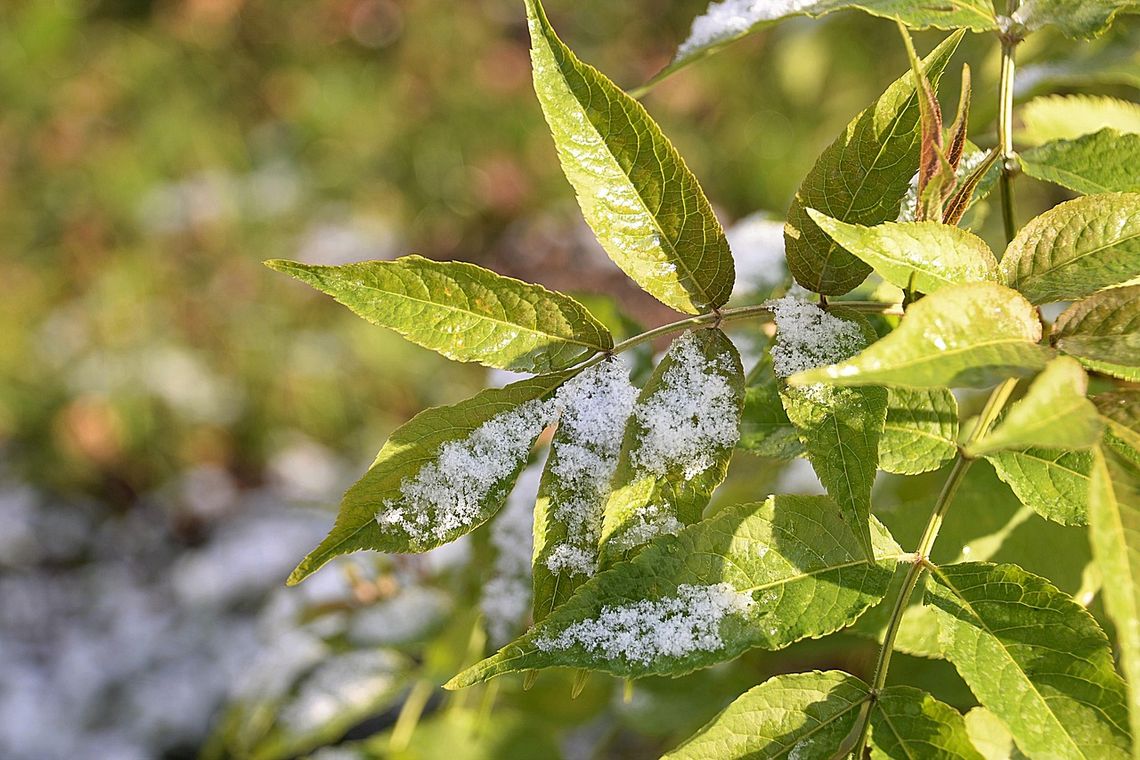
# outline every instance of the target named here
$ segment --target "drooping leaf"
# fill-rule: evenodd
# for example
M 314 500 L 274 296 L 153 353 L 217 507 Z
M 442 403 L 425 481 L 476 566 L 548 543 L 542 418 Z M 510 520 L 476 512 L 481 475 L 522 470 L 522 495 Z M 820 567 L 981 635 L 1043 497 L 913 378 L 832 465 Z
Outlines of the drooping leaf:
M 942 388 L 916 390 L 898 387 L 889 388 L 887 414 L 883 434 L 879 444 L 879 467 L 885 471 L 898 474 L 915 475 L 935 470 L 956 455 L 959 422 L 957 401 L 949 390 Z
M 801 638 L 822 636 L 847 625 L 883 595 L 901 551 L 877 521 L 872 528 L 877 560 L 869 561 L 836 504 L 826 497 L 776 496 L 761 504 L 736 505 L 674 535 L 660 535 L 635 557 L 591 578 L 566 602 L 524 636 L 454 678 L 447 688 L 460 688 L 509 672 L 558 666 L 587 668 L 629 677 L 662 674 L 676 675 L 732 658 L 750 648 L 780 649 Z
M 1054 325 L 1052 339 L 1060 350 L 1075 357 L 1089 369 L 1131 381 L 1140 381 L 1140 284 L 1101 291 L 1071 306 L 1059 317 Z
M 1000 479 L 1008 484 L 1020 501 L 1047 519 L 1066 525 L 1084 525 L 1086 520 L 1089 477 L 1092 460 L 1090 451 L 1071 451 L 1031 447 L 1018 451 L 1003 451 L 990 454 L 986 458 L 994 467 Z
M 1140 161 L 1140 134 L 1125 134 L 1108 128 L 1069 140 L 1052 141 L 1019 153 L 1022 171 L 1038 179 L 1054 183 L 1083 194 L 1140 191 L 1140 174 L 1135 168 Z
M 795 426 L 814 470 L 829 494 L 840 506 L 846 518 L 859 537 L 869 557 L 872 551 L 869 524 L 872 489 L 878 467 L 878 451 L 887 412 L 887 388 L 875 386 L 848 388 L 823 385 L 802 387 L 782 386 L 780 396 L 789 419 Z M 863 345 L 875 341 L 876 333 L 866 319 L 851 310 L 836 308 L 831 310 L 830 316 L 856 325 L 863 334 Z M 785 342 L 784 322 L 777 311 L 777 348 Z M 860 344 L 851 347 L 857 351 Z
M 1125 687 L 1114 667 L 1108 641 L 1091 614 L 1045 580 L 1013 565 L 967 563 L 934 569 L 925 600 L 938 613 L 942 649 L 979 700 L 1007 726 L 1018 745 L 1028 756 L 1057 757 L 1124 758 L 1130 755 Z
M 766 347 L 760 359 L 746 379 L 744 402 L 741 420 L 741 435 L 738 447 L 759 455 L 779 459 L 794 459 L 804 454 L 804 449 L 795 427 L 788 418 L 780 399 L 777 379 L 774 375 L 770 350 Z
M 1029 374 L 1043 367 L 1051 353 L 1037 343 L 1041 338 L 1041 325 L 1034 307 L 1016 292 L 995 283 L 973 283 L 947 287 L 918 301 L 910 306 L 897 329 L 848 361 L 794 375 L 789 381 L 795 385 L 808 385 L 821 382 L 845 385 L 881 384 L 917 388 L 969 386 L 984 386 L 1010 374 Z
M 1140 466 L 1140 390 L 1130 389 L 1099 394 L 1093 400 L 1106 423 L 1105 443 L 1136 464 Z
M 280 260 L 266 261 L 267 266 L 304 282 L 329 295 L 371 323 L 393 329 L 411 341 L 453 359 L 478 362 L 496 368 L 536 373 L 565 369 L 598 352 L 609 350 L 614 345 L 609 331 L 581 305 L 569 297 L 535 285 L 502 276 L 472 264 L 457 262 L 436 262 L 416 255 L 389 261 L 376 261 L 333 266 L 320 266 Z
M 1042 373 L 1031 384 L 1025 396 L 1014 404 L 996 427 L 978 441 L 969 445 L 966 451 L 974 457 L 999 451 L 1024 449 L 1032 446 L 1071 449 L 1087 449 L 1099 442 L 1104 427 L 1095 406 L 1087 397 L 1088 377 L 1078 362 L 1070 357 L 1060 356 L 1049 362 Z
M 797 758 L 832 757 L 856 729 L 861 711 L 870 697 L 868 686 L 855 676 L 839 671 L 815 672 L 776 676 L 742 694 L 721 713 L 678 747 L 664 756 L 663 760 L 714 760 L 722 758 L 747 758 L 751 760 L 790 760 Z
M 738 437 L 744 390 L 743 368 L 736 348 L 719 328 L 688 332 L 675 341 L 644 386 L 627 425 L 610 494 L 604 508 L 599 561 L 603 568 L 630 556 L 655 535 L 699 522 L 713 490 L 723 481 Z
M 786 254 L 790 270 L 800 284 L 812 291 L 829 295 L 843 294 L 860 284 L 871 271 L 870 267 L 830 240 L 807 214 L 807 208 L 816 209 L 842 222 L 871 225 L 894 220 L 918 166 L 920 147 L 919 124 L 920 108 L 913 75 L 909 71 L 891 85 L 878 100 L 856 117 L 819 158 L 802 183 L 789 209 L 785 230 Z M 923 62 L 923 71 L 935 87 L 962 34 L 957 32 L 936 48 Z
M 575 190 L 587 222 L 610 257 L 644 289 L 670 307 L 686 313 L 702 313 L 725 304 L 734 285 L 734 267 L 725 234 L 695 176 L 640 103 L 632 99 L 597 70 L 581 61 L 555 36 L 539 0 L 526 0 L 536 93 L 554 138 L 565 174 Z
M 986 760 L 1026 760 L 1025 756 L 1016 747 L 1008 730 L 994 714 L 983 707 L 974 707 L 965 716 L 965 725 L 971 741 Z
M 919 689 L 906 686 L 892 686 L 883 690 L 875 702 L 871 712 L 872 737 L 872 759 L 877 760 L 911 760 L 918 757 L 941 760 L 982 760 L 982 756 L 971 744 L 962 714 Z
M 1140 470 L 1109 448 L 1095 450 L 1090 489 L 1089 534 L 1094 556 L 1105 582 L 1103 588 L 1106 608 L 1114 624 L 1122 667 L 1129 689 L 1129 709 L 1133 736 L 1140 736 Z M 1140 746 L 1133 755 L 1140 755 Z
M 900 223 L 888 222 L 871 227 L 846 224 L 808 208 L 808 214 L 833 241 L 868 264 L 887 281 L 903 289 L 911 287 L 923 293 L 932 293 L 947 285 L 989 281 L 1000 282 L 1001 278 L 996 257 L 985 242 L 967 230 L 933 221 Z
M 1081 94 L 1053 95 L 1035 98 L 1022 107 L 1019 114 L 1023 127 L 1020 137 L 1025 143 L 1038 144 L 1061 140 L 1073 140 L 1107 129 L 1113 129 L 1125 134 L 1140 134 L 1140 104 L 1106 96 Z
M 500 389 L 489 389 L 455 405 L 425 410 L 394 431 L 365 475 L 345 493 L 332 532 L 293 570 L 288 583 L 298 583 L 334 557 L 364 549 L 386 552 L 422 552 L 457 538 L 489 519 L 501 508 L 535 441 L 554 415 L 547 400 L 572 373 L 559 373 L 522 380 Z
M 1058 205 L 1026 224 L 1010 244 L 1001 263 L 1007 284 L 1019 291 L 1035 304 L 1082 298 L 1104 288 L 1123 283 L 1140 274 L 1140 193 L 1107 193 L 1081 197 Z
M 1027 31 L 1034 31 L 1048 25 L 1055 26 L 1068 37 L 1088 39 L 1098 36 L 1109 27 L 1117 13 L 1134 11 L 1138 5 L 1134 2 L 1117 0 L 1029 0 L 1022 3 L 1013 16 L 1014 21 L 1024 26 Z
M 801 15 L 818 17 L 834 11 L 849 8 L 862 10 L 876 16 L 898 20 L 913 29 L 933 27 L 944 29 L 969 28 L 979 32 L 998 28 L 992 6 L 982 0 L 960 0 L 942 5 L 918 4 L 904 0 L 864 0 L 857 2 L 842 0 L 818 0 L 818 2 L 729 4 L 713 1 L 706 12 L 695 19 L 688 37 L 680 46 L 669 66 L 653 78 L 652 83 L 736 40 L 788 18 Z

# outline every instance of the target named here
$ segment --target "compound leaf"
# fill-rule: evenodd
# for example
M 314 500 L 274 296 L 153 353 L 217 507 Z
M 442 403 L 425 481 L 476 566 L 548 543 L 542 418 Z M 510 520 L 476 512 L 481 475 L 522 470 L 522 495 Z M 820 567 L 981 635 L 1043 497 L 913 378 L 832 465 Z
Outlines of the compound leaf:
M 489 519 L 502 507 L 531 450 L 533 443 L 553 417 L 547 399 L 572 373 L 559 373 L 526 379 L 498 389 L 489 389 L 455 405 L 425 410 L 394 431 L 365 475 L 345 493 L 332 532 L 293 570 L 288 583 L 298 583 L 334 557 L 363 549 L 397 553 L 422 552 L 457 538 Z
M 872 741 L 872 760 L 909 760 L 920 757 L 941 760 L 984 760 L 971 743 L 963 716 L 950 706 L 937 700 L 922 690 L 906 686 L 892 686 L 882 690 L 871 711 Z
M 1087 449 L 1099 442 L 1103 429 L 1096 407 L 1087 397 L 1088 377 L 1078 362 L 1070 357 L 1060 356 L 1049 362 L 1043 372 L 1034 380 L 1025 396 L 1014 404 L 996 427 L 981 439 L 967 448 L 969 455 L 977 456 L 1003 450 L 1024 449 L 1032 446 L 1071 449 Z
M 914 75 L 909 71 L 890 86 L 877 101 L 857 116 L 819 158 L 799 188 L 789 210 L 785 230 L 786 256 L 791 273 L 801 285 L 815 292 L 831 295 L 846 293 L 861 283 L 871 271 L 870 267 L 834 242 L 809 217 L 806 209 L 816 209 L 833 218 L 844 222 L 871 225 L 893 220 L 898 216 L 900 203 L 918 166 L 921 144 L 919 132 L 920 108 Z M 934 88 L 963 34 L 959 32 L 946 39 L 923 62 L 923 70 Z
M 1019 153 L 1022 170 L 1030 176 L 1062 186 L 1083 194 L 1140 191 L 1140 173 L 1134 169 L 1140 161 L 1140 134 L 1125 134 L 1112 129 L 1105 129 L 1069 140 L 1052 141 Z
M 878 522 L 873 525 L 876 560 L 869 560 L 838 506 L 827 497 L 775 496 L 760 504 L 735 505 L 674 535 L 660 535 L 634 557 L 592 577 L 567 601 L 522 637 L 452 679 L 447 688 L 465 687 L 505 673 L 558 666 L 588 668 L 621 676 L 676 675 L 730 659 L 751 648 L 780 649 L 800 639 L 825 635 L 844 627 L 882 597 L 902 552 Z
M 910 306 L 897 329 L 849 360 L 792 376 L 789 381 L 795 385 L 808 385 L 821 382 L 845 385 L 883 384 L 917 388 L 968 386 L 984 386 L 1011 374 L 1029 374 L 1043 368 L 1050 354 L 1049 350 L 1037 344 L 1043 332 L 1036 311 L 1028 301 L 1017 293 L 996 283 L 972 283 L 947 287 L 920 300 Z
M 1107 193 L 1081 197 L 1058 205 L 1026 224 L 1010 244 L 1001 263 L 1007 284 L 1019 291 L 1035 304 L 1082 298 L 1104 288 L 1123 283 L 1140 274 L 1140 193 Z
M 1107 638 L 1090 613 L 1044 579 L 1028 573 L 1014 565 L 967 563 L 934 569 L 925 600 L 937 613 L 942 649 L 982 704 L 1006 724 L 1020 749 L 1032 757 L 1129 758 L 1130 752 L 1125 686 L 1115 670 Z
M 1102 291 L 1072 305 L 1060 315 L 1053 328 L 1052 342 L 1063 352 L 1074 356 L 1089 369 L 1131 381 L 1140 381 L 1140 284 Z
M 932 293 L 947 285 L 986 281 L 1001 282 L 1001 276 L 996 257 L 983 240 L 967 230 L 933 221 L 907 222 L 888 222 L 871 227 L 843 223 L 809 208 L 807 213 L 834 242 L 869 265 L 887 281 L 902 289 L 912 288 L 923 293 Z
M 696 733 L 661 760 L 717 760 L 723 758 L 748 758 L 752 760 L 789 760 L 802 757 L 831 757 L 857 727 L 861 711 L 870 697 L 868 686 L 855 676 L 840 671 L 812 672 L 776 676 L 744 693 Z
M 565 369 L 598 352 L 609 350 L 614 345 L 609 331 L 580 304 L 568 296 L 535 285 L 502 276 L 472 264 L 457 262 L 437 262 L 416 255 L 389 261 L 375 261 L 334 266 L 319 266 L 281 260 L 266 261 L 267 266 L 304 282 L 329 295 L 371 323 L 393 329 L 411 341 L 453 359 L 476 362 L 502 369 L 538 373 Z
M 897 474 L 915 475 L 938 469 L 942 464 L 956 456 L 959 422 L 957 401 L 951 392 L 945 388 L 915 389 L 893 387 L 889 389 L 886 421 L 879 445 L 879 466 L 885 471 Z
M 641 104 L 628 96 L 596 69 L 582 62 L 555 36 L 539 0 L 526 0 L 536 92 L 555 141 L 563 169 L 576 194 L 587 221 L 610 258 L 644 289 L 670 307 L 686 313 L 702 313 L 723 305 L 729 298 L 735 279 L 732 257 L 723 230 L 693 173 Z

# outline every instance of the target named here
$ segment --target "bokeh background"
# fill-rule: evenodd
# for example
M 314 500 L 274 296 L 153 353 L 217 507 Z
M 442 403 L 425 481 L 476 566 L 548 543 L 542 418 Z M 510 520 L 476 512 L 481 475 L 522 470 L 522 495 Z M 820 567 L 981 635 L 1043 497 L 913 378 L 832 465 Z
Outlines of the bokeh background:
M 462 259 L 579 295 L 620 331 L 670 320 L 671 312 L 635 290 L 598 249 L 581 221 L 532 92 L 522 3 L 509 0 L 7 0 L 0 12 L 0 758 L 70 758 L 294 757 L 327 742 L 379 737 L 320 755 L 418 757 L 653 757 L 769 672 L 839 663 L 859 671 L 874 645 L 852 636 L 757 656 L 679 682 L 646 680 L 632 690 L 597 676 L 571 701 L 572 675 L 546 675 L 528 692 L 512 681 L 447 698 L 436 686 L 492 644 L 479 621 L 481 579 L 511 576 L 489 528 L 455 548 L 419 558 L 362 556 L 334 564 L 297 589 L 284 589 L 283 577 L 330 526 L 340 492 L 364 469 L 391 430 L 423 407 L 455 402 L 500 379 L 412 346 L 259 264 L 270 257 L 332 264 L 418 253 L 437 259 Z M 661 84 L 644 101 L 694 169 L 726 226 L 760 211 L 778 219 L 820 150 L 907 65 L 894 24 L 850 12 L 819 21 L 795 20 L 746 40 Z M 665 64 L 705 0 L 549 1 L 548 11 L 565 41 L 622 86 L 639 85 Z M 1126 20 L 1101 41 L 1076 44 L 1044 32 L 1023 49 L 1021 96 L 1078 88 L 1135 97 L 1140 78 L 1138 23 Z M 774 488 L 813 489 L 810 472 L 742 455 L 721 498 L 754 498 Z M 906 657 L 911 676 L 960 707 L 970 699 L 943 664 Z M 980 93 L 992 93 L 997 61 L 994 40 L 972 36 L 961 47 Z M 738 228 L 736 254 L 760 286 L 773 283 L 771 250 Z M 881 485 L 887 510 L 927 500 L 927 481 Z M 1027 214 L 1058 200 L 1057 191 L 1024 182 L 1019 211 Z M 975 102 L 972 139 L 991 145 L 993 102 Z M 1027 517 L 1031 532 L 1006 544 L 1032 547 L 1046 529 Z M 1077 551 L 1067 583 L 1081 589 L 1084 562 Z M 957 76 L 947 76 L 944 103 L 956 102 Z M 1016 512 L 1013 502 L 992 507 L 998 517 Z M 958 546 L 990 528 L 972 525 Z M 983 213 L 975 220 L 985 235 L 995 235 Z M 916 40 L 927 49 L 939 36 L 924 32 Z M 530 508 L 521 485 L 515 513 Z

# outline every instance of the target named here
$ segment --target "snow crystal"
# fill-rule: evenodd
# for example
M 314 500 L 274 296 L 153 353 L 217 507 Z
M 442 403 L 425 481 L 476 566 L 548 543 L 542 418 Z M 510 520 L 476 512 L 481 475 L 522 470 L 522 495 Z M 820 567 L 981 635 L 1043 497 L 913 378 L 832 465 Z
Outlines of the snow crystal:
M 901 201 L 897 222 L 914 222 L 918 199 L 918 189 L 919 175 L 917 171 L 912 177 L 906 194 Z M 958 182 L 962 182 L 972 174 L 977 167 L 981 165 L 988 155 L 988 151 L 980 150 L 964 154 L 960 162 L 955 175 Z
M 552 470 L 558 481 L 553 514 L 566 528 L 566 540 L 554 547 L 546 560 L 546 566 L 555 574 L 592 575 L 596 561 L 597 545 L 605 500 L 617 463 L 625 428 L 638 396 L 638 390 L 629 382 L 627 370 L 618 361 L 610 360 L 588 369 L 561 388 L 557 398 L 562 407 L 559 430 L 552 444 L 554 455 Z
M 774 372 L 778 377 L 786 378 L 800 372 L 836 363 L 850 357 L 866 346 L 866 339 L 858 324 L 835 317 L 812 303 L 786 297 L 769 301 L 764 304 L 773 312 L 777 329 L 777 341 L 771 351 Z
M 680 60 L 706 47 L 730 41 L 746 33 L 758 23 L 777 19 L 800 12 L 816 4 L 818 0 L 723 0 L 711 3 L 705 13 L 694 20 L 688 38 L 680 45 L 674 60 Z
M 649 504 L 636 511 L 629 522 L 627 522 L 621 533 L 614 537 L 613 544 L 619 549 L 628 549 L 640 546 L 661 535 L 667 534 L 676 535 L 684 526 L 663 505 Z
M 726 236 L 735 261 L 736 281 L 732 296 L 739 297 L 758 291 L 765 291 L 784 282 L 787 277 L 785 258 L 784 223 L 763 212 L 758 212 L 743 218 L 727 229 Z
M 672 362 L 662 375 L 659 387 L 633 413 L 643 430 L 639 446 L 631 454 L 632 465 L 661 478 L 671 469 L 681 465 L 685 480 L 690 480 L 715 465 L 717 450 L 733 446 L 739 438 L 739 412 L 735 393 L 723 373 L 732 369 L 726 356 L 712 363 L 700 352 L 694 333 L 685 333 L 670 346 L 666 357 Z
M 376 519 L 382 529 L 395 529 L 403 532 L 415 543 L 441 542 L 480 519 L 487 496 L 517 469 L 528 455 L 536 438 L 556 415 L 554 402 L 533 400 L 505 413 L 492 417 L 477 428 L 466 438 L 445 443 L 440 449 L 438 457 L 400 484 L 400 500 L 389 500 Z
M 495 551 L 492 576 L 483 586 L 480 607 L 484 615 L 489 636 L 495 644 L 506 643 L 520 626 L 531 605 L 531 563 L 533 548 L 533 510 L 539 486 L 542 465 L 539 461 L 522 472 L 505 506 L 490 526 L 490 542 Z
M 622 659 L 629 663 L 648 665 L 660 657 L 682 657 L 698 651 L 714 652 L 725 647 L 720 634 L 720 623 L 729 614 L 744 614 L 752 605 L 751 595 L 736 591 L 728 582 L 709 585 L 679 584 L 676 596 L 652 600 L 643 600 L 620 606 L 604 606 L 597 617 L 573 623 L 556 636 L 536 638 L 535 645 L 541 651 L 566 650 L 576 646 L 609 659 Z

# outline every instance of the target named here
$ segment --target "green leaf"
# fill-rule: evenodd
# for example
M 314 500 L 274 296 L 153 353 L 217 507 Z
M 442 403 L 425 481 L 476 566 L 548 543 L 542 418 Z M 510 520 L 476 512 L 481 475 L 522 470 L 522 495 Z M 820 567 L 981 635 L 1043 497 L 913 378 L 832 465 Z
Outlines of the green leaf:
M 1140 466 L 1140 390 L 1133 389 L 1110 392 L 1098 395 L 1093 400 L 1106 423 L 1105 443 Z
M 869 561 L 836 504 L 826 497 L 775 496 L 763 503 L 732 506 L 674 535 L 660 535 L 632 559 L 599 574 L 580 587 L 573 597 L 521 638 L 452 679 L 447 688 L 465 687 L 505 673 L 558 666 L 588 668 L 621 676 L 676 675 L 730 659 L 751 648 L 779 649 L 803 638 L 823 636 L 844 627 L 882 597 L 902 551 L 876 521 L 873 530 L 877 561 Z
M 746 378 L 744 402 L 741 420 L 741 435 L 738 448 L 763 456 L 779 459 L 794 459 L 804 454 L 804 448 L 795 427 L 788 418 L 779 395 L 779 384 L 774 374 L 770 349 L 766 347 L 759 361 Z
M 871 227 L 846 224 L 808 208 L 807 213 L 833 241 L 868 264 L 887 281 L 903 289 L 911 288 L 924 293 L 932 293 L 947 285 L 986 281 L 999 282 L 1001 278 L 996 257 L 985 242 L 967 230 L 933 221 L 907 222 L 902 223 L 888 222 Z
M 643 388 L 626 429 L 611 490 L 604 509 L 599 560 L 603 568 L 628 557 L 659 532 L 671 532 L 700 521 L 713 491 L 724 479 L 737 440 L 744 392 L 743 370 L 737 349 L 719 328 L 692 331 L 676 339 Z
M 332 532 L 294 570 L 287 583 L 295 585 L 336 556 L 367 549 L 385 552 L 422 552 L 457 538 L 491 518 L 502 506 L 530 452 L 533 442 L 553 416 L 545 401 L 572 373 L 560 373 L 526 379 L 499 389 L 489 389 L 455 405 L 425 410 L 397 429 L 388 440 L 365 475 L 345 493 Z
M 908 686 L 892 686 L 883 690 L 875 702 L 871 712 L 872 738 L 872 759 L 909 760 L 920 757 L 935 760 L 982 760 L 982 756 L 971 744 L 962 715 L 948 705 L 937 700 L 925 692 Z
M 1033 306 L 1015 292 L 995 283 L 973 283 L 947 287 L 916 302 L 909 307 L 898 328 L 850 360 L 795 375 L 789 381 L 796 386 L 825 382 L 843 385 L 883 384 L 917 388 L 971 386 L 985 386 L 1011 374 L 1029 374 L 1044 367 L 1050 352 L 1036 343 L 1041 339 L 1041 324 Z
M 677 311 L 694 314 L 707 312 L 726 303 L 734 284 L 734 266 L 725 235 L 694 175 L 643 107 L 591 66 L 580 61 L 556 36 L 538 0 L 526 0 L 536 93 L 554 138 L 565 175 L 575 190 L 586 219 L 609 256 L 646 291 Z
M 934 27 L 941 29 L 969 28 L 979 32 L 998 29 L 992 5 L 984 0 L 956 0 L 942 4 L 918 4 L 905 0 L 863 0 L 859 2 L 840 0 L 820 0 L 815 2 L 787 4 L 752 3 L 742 10 L 740 5 L 721 8 L 722 3 L 713 2 L 705 13 L 694 20 L 689 36 L 680 46 L 669 66 L 650 81 L 655 82 L 683 67 L 712 53 L 732 42 L 788 18 L 799 16 L 819 17 L 841 9 L 859 9 L 876 16 L 897 20 L 914 29 Z
M 1140 381 L 1140 284 L 1102 291 L 1074 304 L 1061 314 L 1054 326 L 1052 340 L 1060 350 L 1075 357 L 1089 369 L 1131 381 Z
M 1126 134 L 1140 134 L 1140 104 L 1106 96 L 1076 94 L 1072 95 L 1052 95 L 1033 99 L 1019 110 L 1023 128 L 1020 137 L 1026 142 L 1038 144 L 1061 140 L 1072 140 L 1110 128 Z
M 1107 29 L 1118 12 L 1128 12 L 1136 9 L 1136 3 L 1118 0 L 1032 0 L 1022 3 L 1013 16 L 1013 20 L 1024 26 L 1026 30 L 1031 32 L 1047 25 L 1054 25 L 1067 37 L 1089 39 L 1098 36 Z
M 957 401 L 949 390 L 942 388 L 916 390 L 898 387 L 889 388 L 887 414 L 883 434 L 879 444 L 879 467 L 885 471 L 898 474 L 915 475 L 935 470 L 956 455 L 959 424 Z
M 872 553 L 869 525 L 871 493 L 878 467 L 878 451 L 887 412 L 888 389 L 875 386 L 848 388 L 825 385 L 797 387 L 784 386 L 779 393 L 790 421 L 795 425 L 813 468 L 827 491 L 840 506 L 850 524 L 858 534 L 868 556 Z M 829 316 L 857 325 L 863 334 L 864 344 L 874 341 L 877 334 L 865 318 L 853 311 L 835 307 Z M 777 312 L 777 347 L 784 344 L 783 321 Z
M 390 261 L 377 261 L 334 266 L 316 266 L 281 260 L 266 261 L 267 266 L 304 282 L 329 295 L 371 323 L 393 329 L 411 341 L 455 360 L 479 362 L 488 366 L 517 371 L 541 373 L 565 369 L 598 352 L 609 350 L 614 345 L 609 331 L 581 305 L 569 297 L 538 286 L 502 276 L 472 264 L 457 262 L 437 262 L 414 255 Z
M 995 428 L 978 441 L 967 447 L 967 452 L 974 457 L 1003 450 L 1025 449 L 1032 446 L 1071 449 L 1087 449 L 1099 442 L 1103 429 L 1096 407 L 1087 397 L 1088 377 L 1078 362 L 1070 357 L 1060 356 L 1049 362 L 1043 372 L 1034 380 L 1025 396 L 1014 404 Z
M 1109 449 L 1096 449 L 1094 453 L 1090 492 L 1089 534 L 1094 556 L 1105 582 L 1103 588 L 1106 608 L 1114 624 L 1122 666 L 1129 689 L 1129 703 L 1132 735 L 1140 737 L 1140 475 L 1135 466 Z M 1140 757 L 1140 745 L 1134 749 L 1134 757 Z
M 1030 176 L 1057 184 L 1083 194 L 1140 191 L 1140 173 L 1133 168 L 1140 162 L 1140 134 L 1124 134 L 1112 129 L 1104 129 L 1098 132 L 1073 139 L 1052 141 L 1019 154 L 1022 170 Z
M 966 729 L 972 742 L 986 760 L 1026 760 L 1024 755 L 1017 749 L 1009 732 L 997 717 L 983 707 L 974 707 L 965 716 Z
M 627 369 L 619 360 L 611 359 L 584 371 L 565 385 L 566 399 L 543 471 L 534 510 L 533 595 L 534 620 L 541 620 L 550 610 L 564 602 L 596 569 L 603 512 L 610 490 L 610 482 L 617 465 L 624 432 L 639 392 L 629 381 Z
M 1087 510 L 1088 482 L 1092 459 L 1090 451 L 1068 451 L 1032 447 L 1018 451 L 1003 451 L 986 456 L 1001 480 L 1008 484 L 1020 501 L 1047 519 L 1066 525 L 1085 525 Z
M 1104 288 L 1123 283 L 1140 274 L 1140 193 L 1108 193 L 1081 197 L 1056 206 L 1026 224 L 1010 244 L 1001 263 L 1007 284 L 1018 290 L 1035 304 L 1082 298 Z
M 920 108 L 914 75 L 909 71 L 891 85 L 878 100 L 856 117 L 819 158 L 802 183 L 789 209 L 785 231 L 786 255 L 790 270 L 800 284 L 812 291 L 829 295 L 844 294 L 860 284 L 872 270 L 869 266 L 830 240 L 808 215 L 807 208 L 816 209 L 842 222 L 872 225 L 893 220 L 898 216 L 900 204 L 918 167 L 920 148 L 919 122 Z M 934 87 L 963 35 L 959 32 L 948 38 L 923 61 L 923 70 Z
M 1130 756 L 1125 688 L 1114 667 L 1108 640 L 1091 615 L 1050 583 L 1013 565 L 969 563 L 934 569 L 925 599 L 938 613 L 942 649 L 982 704 L 1008 727 L 1020 749 L 1032 757 L 1124 758 Z
M 776 676 L 742 694 L 709 723 L 671 752 L 667 753 L 662 760 L 725 760 L 736 757 L 754 760 L 832 757 L 859 725 L 859 717 L 870 696 L 868 686 L 855 676 L 839 671 L 815 672 Z

